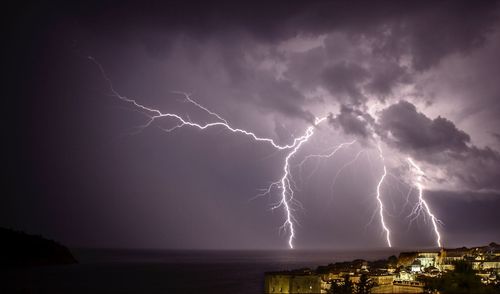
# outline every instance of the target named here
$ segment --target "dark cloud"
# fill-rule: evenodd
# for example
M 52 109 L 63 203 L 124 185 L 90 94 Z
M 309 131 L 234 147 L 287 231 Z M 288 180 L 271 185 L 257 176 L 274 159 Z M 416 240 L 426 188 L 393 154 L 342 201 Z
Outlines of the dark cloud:
M 370 80 L 364 88 L 370 93 L 372 93 L 377 97 L 382 100 L 387 96 L 391 94 L 394 87 L 399 84 L 402 83 L 408 84 L 411 80 L 411 76 L 408 72 L 408 68 L 400 66 L 395 62 L 378 62 L 371 67 L 370 71 L 372 76 Z
M 442 58 L 458 52 L 466 53 L 483 44 L 485 36 L 495 24 L 498 1 L 482 1 L 479 5 L 468 1 L 417 1 L 406 3 L 351 1 L 313 1 L 308 3 L 283 1 L 235 3 L 228 1 L 216 1 L 212 3 L 199 3 L 179 1 L 170 1 L 166 3 L 154 3 L 146 6 L 139 3 L 129 2 L 117 6 L 109 3 L 95 3 L 79 6 L 63 5 L 61 9 L 68 9 L 68 18 L 74 17 L 85 29 L 90 29 L 94 34 L 115 40 L 128 39 L 135 43 L 142 43 L 150 55 L 157 58 L 168 59 L 173 44 L 189 35 L 191 47 L 186 49 L 195 67 L 204 62 L 200 57 L 208 44 L 219 43 L 218 51 L 206 58 L 220 59 L 230 79 L 238 87 L 246 83 L 246 88 L 256 87 L 263 94 L 255 99 L 265 110 L 278 112 L 310 121 L 312 116 L 306 110 L 308 106 L 306 100 L 297 98 L 299 94 L 294 87 L 314 89 L 319 86 L 328 89 L 333 97 L 343 104 L 361 105 L 368 100 L 367 95 L 383 100 L 392 94 L 394 87 L 411 81 L 416 71 L 424 71 L 439 63 Z M 344 40 L 327 36 L 324 48 L 316 48 L 293 57 L 289 68 L 284 74 L 293 83 L 279 81 L 260 90 L 261 84 L 270 84 L 274 78 L 255 70 L 255 64 L 248 64 L 246 58 L 261 45 L 273 45 L 296 36 L 316 36 L 334 33 L 343 35 Z M 266 56 L 275 59 L 284 58 L 278 54 L 270 53 Z M 401 65 L 401 58 L 407 58 L 409 65 Z M 289 101 L 283 97 L 290 93 Z
M 314 48 L 308 51 L 292 55 L 285 76 L 293 81 L 299 87 L 309 89 L 320 87 L 328 90 L 335 101 L 344 104 L 348 104 L 359 107 L 369 100 L 367 96 L 375 97 L 382 101 L 391 96 L 398 85 L 409 84 L 412 80 L 412 74 L 409 67 L 400 65 L 397 60 L 382 58 L 362 49 L 365 46 L 369 46 L 371 41 L 361 38 L 349 38 L 344 34 L 338 33 L 327 36 L 324 42 L 324 46 Z
M 500 239 L 500 230 L 498 230 L 498 214 L 497 210 L 500 205 L 500 194 L 496 193 L 451 192 L 449 191 L 426 191 L 426 197 L 443 223 L 442 229 L 445 233 L 443 235 L 445 244 L 462 244 L 465 246 L 477 246 L 478 243 L 485 244 Z
M 450 154 L 450 158 L 455 160 L 446 165 L 449 174 L 458 178 L 463 183 L 472 190 L 487 191 L 500 191 L 500 183 L 498 180 L 500 177 L 500 153 L 488 147 L 480 148 L 472 146 L 465 152 L 454 154 Z
M 484 43 L 486 32 L 490 30 L 493 22 L 498 16 L 497 13 L 498 2 L 494 1 L 485 1 L 478 5 L 471 5 L 472 2 L 463 1 L 450 5 L 450 2 L 445 1 L 437 3 L 437 9 L 446 13 L 441 14 L 426 12 L 423 17 L 418 17 L 410 18 L 408 27 L 408 31 L 403 30 L 402 34 L 408 36 L 410 51 L 413 57 L 413 61 L 414 67 L 418 70 L 422 70 L 427 69 L 436 64 L 441 58 L 452 53 L 459 52 L 464 53 Z
M 417 159 L 435 165 L 441 169 L 449 178 L 439 178 L 434 179 L 437 183 L 452 179 L 456 180 L 458 185 L 465 189 L 472 191 L 500 191 L 500 184 L 498 180 L 500 176 L 500 153 L 488 147 L 480 148 L 471 144 L 471 139 L 469 135 L 456 127 L 454 123 L 447 119 L 439 116 L 433 119 L 418 111 L 412 103 L 405 101 L 400 101 L 389 106 L 380 112 L 380 116 L 377 122 L 369 115 L 362 111 L 343 105 L 338 115 L 331 115 L 329 119 L 334 126 L 341 129 L 344 133 L 356 136 L 363 140 L 372 138 L 376 134 L 380 136 L 385 143 L 394 148 Z
M 368 76 L 368 72 L 358 64 L 347 62 L 342 62 L 326 69 L 323 73 L 323 79 L 325 87 L 330 90 L 331 93 L 341 101 L 348 101 L 353 104 L 358 106 L 364 103 L 367 99 L 360 90 L 360 84 L 366 80 Z
M 455 126 L 452 122 L 442 117 L 431 119 L 422 113 L 418 112 L 414 105 L 404 100 L 385 108 L 381 113 L 377 127 L 385 142 L 391 146 L 417 158 L 442 167 L 450 177 L 459 178 L 459 183 L 472 190 L 496 190 L 500 189 L 499 177 L 500 153 L 487 147 L 481 148 L 471 145 L 469 135 Z
M 445 118 L 439 117 L 432 119 L 417 111 L 416 107 L 412 104 L 406 101 L 401 101 L 388 107 L 381 112 L 379 122 L 382 134 L 387 143 L 405 152 L 409 152 L 417 155 L 423 157 L 439 152 L 445 152 L 450 151 L 455 152 L 459 152 L 467 150 L 467 145 L 470 141 L 470 136 L 464 132 L 457 129 L 453 123 Z
M 372 129 L 374 122 L 373 118 L 368 114 L 359 110 L 352 108 L 348 106 L 342 105 L 339 114 L 335 116 L 330 116 L 329 119 L 330 123 L 336 127 L 340 127 L 344 133 L 361 137 L 362 138 L 367 138 L 373 135 L 373 129 Z
M 209 108 L 220 113 L 234 125 L 286 142 L 297 136 L 319 115 L 339 107 L 341 111 L 329 121 L 344 133 L 367 140 L 374 132 L 399 153 L 409 154 L 432 167 L 443 169 L 444 176 L 435 180 L 460 182 L 452 196 L 459 198 L 473 190 L 471 198 L 499 189 L 500 156 L 492 146 L 476 141 L 484 123 L 490 123 L 489 138 L 498 119 L 498 36 L 492 33 L 497 27 L 498 1 L 198 1 L 130 2 L 102 1 L 72 2 L 54 1 L 49 3 L 21 4 L 9 13 L 9 31 L 5 36 L 6 66 L 11 82 L 6 123 L 9 141 L 6 170 L 11 176 L 9 190 L 18 191 L 2 197 L 0 223 L 40 234 L 77 246 L 108 246 L 183 248 L 284 248 L 286 241 L 276 231 L 282 223 L 282 213 L 269 214 L 269 205 L 276 195 L 249 202 L 262 187 L 281 177 L 284 155 L 265 144 L 256 144 L 244 136 L 233 136 L 220 127 L 204 132 L 186 128 L 165 135 L 154 126 L 135 136 L 124 135 L 128 129 L 144 123 L 144 116 L 129 110 L 131 106 L 112 99 L 98 69 L 84 57 L 91 55 L 101 62 L 118 91 L 145 104 L 206 121 L 214 118 L 167 94 L 172 90 L 186 91 Z M 298 228 L 297 243 L 305 248 L 375 244 L 384 245 L 377 222 L 367 234 L 363 230 L 376 204 L 370 196 L 377 184 L 363 155 L 340 174 L 333 193 L 328 188 L 339 167 L 351 161 L 357 147 L 343 149 L 302 184 L 297 173 L 297 197 L 306 207 L 296 214 L 305 227 Z M 308 151 L 331 147 L 346 138 L 336 132 L 333 139 L 319 128 L 316 137 L 292 160 L 295 164 Z M 449 213 L 447 201 L 437 202 L 439 215 L 452 222 L 468 207 L 462 203 Z M 491 235 L 492 229 L 479 238 L 456 224 L 456 245 L 471 236 L 480 243 Z M 405 100 L 394 104 L 395 99 L 430 101 L 431 118 Z M 476 53 L 480 58 L 447 69 L 448 78 L 443 77 L 442 63 L 455 59 L 463 61 Z M 389 106 L 381 112 L 378 123 L 365 111 L 380 101 Z M 475 211 L 477 226 L 490 221 L 499 201 L 493 201 L 487 217 L 480 219 L 481 204 Z M 449 88 L 429 89 L 428 73 L 436 84 L 470 93 L 458 99 Z M 299 50 L 281 47 L 291 39 L 315 46 Z M 407 236 L 395 230 L 411 244 L 422 239 L 420 232 Z M 461 116 L 451 117 L 442 113 L 456 105 Z M 387 188 L 387 200 L 399 195 Z M 418 93 L 399 91 L 413 85 Z M 480 50 L 490 43 L 497 43 L 486 52 Z M 479 121 L 466 121 L 474 113 Z M 394 225 L 401 219 L 388 217 Z M 374 174 L 380 166 L 374 159 Z
M 492 133 L 492 134 L 500 143 L 500 134 L 496 133 Z
M 302 108 L 301 105 L 305 104 L 305 98 L 299 91 L 292 87 L 292 84 L 288 81 L 277 81 L 269 76 L 267 81 L 263 81 L 259 86 L 260 88 L 257 93 L 256 103 L 274 111 L 278 111 L 290 117 L 298 117 L 310 123 L 314 123 L 314 115 L 310 112 Z
M 338 32 L 348 35 L 347 48 L 328 43 L 325 56 L 330 57 L 352 50 L 354 46 L 366 45 L 376 63 L 368 67 L 354 56 L 340 62 L 332 63 L 322 58 L 319 62 L 325 86 L 333 91 L 338 90 L 351 96 L 351 103 L 361 103 L 364 99 L 358 84 L 366 79 L 368 75 L 362 71 L 368 71 L 370 76 L 366 89 L 381 97 L 387 96 L 395 84 L 409 79 L 408 69 L 399 65 L 401 57 L 408 57 L 412 68 L 418 71 L 426 70 L 439 63 L 443 57 L 456 53 L 466 53 L 483 44 L 487 33 L 491 31 L 498 16 L 498 1 L 483 1 L 476 3 L 469 1 L 443 1 L 414 1 L 405 3 L 357 1 L 320 1 L 304 2 L 275 1 L 271 3 L 255 2 L 236 3 L 229 1 L 217 1 L 210 3 L 196 3 L 189 1 L 174 1 L 155 3 L 147 6 L 140 3 L 128 2 L 117 6 L 110 3 L 96 3 L 79 6 L 63 5 L 61 9 L 67 9 L 69 18 L 74 15 L 78 22 L 98 34 L 114 38 L 138 38 L 154 56 L 163 56 L 178 35 L 187 34 L 202 42 L 217 38 L 229 48 L 241 43 L 244 38 L 249 38 L 259 43 L 272 44 L 300 35 L 316 36 Z M 228 55 L 224 62 L 229 63 L 235 59 Z M 312 76 L 303 74 L 305 80 Z M 232 40 L 227 36 L 239 36 Z

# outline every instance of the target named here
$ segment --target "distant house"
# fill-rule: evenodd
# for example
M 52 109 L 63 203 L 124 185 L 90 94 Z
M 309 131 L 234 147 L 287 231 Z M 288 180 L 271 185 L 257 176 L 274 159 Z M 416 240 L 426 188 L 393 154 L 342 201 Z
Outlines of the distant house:
M 420 260 L 416 259 L 415 259 L 413 263 L 411 265 L 411 272 L 416 273 L 418 273 L 422 271 L 422 266 Z
M 473 269 L 476 270 L 481 270 L 496 269 L 500 271 L 500 258 L 496 258 L 492 260 L 482 261 L 478 261 L 472 262 Z
M 382 275 L 371 275 L 369 276 L 372 281 L 377 285 L 384 285 L 391 284 L 393 283 L 395 279 L 395 275 L 389 274 L 384 274 Z
M 500 269 L 500 258 L 495 259 L 497 260 L 485 261 L 484 261 L 481 267 L 481 269 L 485 270 L 488 269 Z
M 423 283 L 415 281 L 394 281 L 394 283 L 392 284 L 388 284 L 375 287 L 371 289 L 371 293 L 373 294 L 384 293 L 422 293 L 424 292 Z
M 455 266 L 454 265 L 456 262 L 464 260 L 466 256 L 470 255 L 470 249 L 469 249 L 465 247 L 461 247 L 463 248 L 449 249 L 441 249 L 440 254 L 440 261 L 437 265 L 438 268 L 442 271 L 449 271 L 454 270 Z
M 322 280 L 319 275 L 308 272 L 280 272 L 278 273 L 266 273 L 265 278 L 265 286 L 264 293 L 322 293 Z
M 437 262 L 438 264 L 439 256 L 440 256 L 439 252 L 419 252 L 417 257 L 416 259 L 420 261 L 421 266 L 425 268 L 427 267 L 436 266 Z
M 493 242 L 487 246 L 487 252 L 488 254 L 493 256 L 500 257 L 500 245 Z
M 412 281 L 416 278 L 415 277 L 412 273 L 408 272 L 405 270 L 400 270 L 396 277 L 398 279 L 396 280 L 407 281 Z
M 437 266 L 441 261 L 441 256 L 440 252 L 426 251 L 421 252 L 404 252 L 400 253 L 398 260 L 398 266 L 408 267 L 412 267 L 412 271 L 420 272 L 424 268 L 433 266 Z M 418 261 L 418 267 L 415 262 Z M 419 268 L 417 271 L 417 267 Z
M 450 249 L 443 249 L 441 252 L 442 263 L 445 264 L 452 264 L 457 261 L 463 260 L 470 252 L 470 249 L 463 247 L 464 248 Z

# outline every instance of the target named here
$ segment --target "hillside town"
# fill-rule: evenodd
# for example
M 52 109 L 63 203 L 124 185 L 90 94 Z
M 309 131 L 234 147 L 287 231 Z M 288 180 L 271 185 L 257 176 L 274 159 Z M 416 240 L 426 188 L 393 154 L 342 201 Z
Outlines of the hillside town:
M 484 285 L 500 285 L 500 245 L 492 243 L 486 246 L 469 248 L 464 247 L 459 248 L 409 252 L 401 252 L 398 257 L 392 256 L 385 260 L 372 261 L 356 260 L 349 262 L 339 262 L 323 266 L 319 266 L 316 270 L 306 269 L 278 272 L 270 272 L 265 274 L 265 293 L 335 293 L 334 289 L 346 283 L 352 283 L 352 285 L 369 284 L 370 291 L 363 293 L 424 293 L 426 281 L 441 277 L 444 273 L 452 272 L 459 263 L 465 264 L 471 268 Z

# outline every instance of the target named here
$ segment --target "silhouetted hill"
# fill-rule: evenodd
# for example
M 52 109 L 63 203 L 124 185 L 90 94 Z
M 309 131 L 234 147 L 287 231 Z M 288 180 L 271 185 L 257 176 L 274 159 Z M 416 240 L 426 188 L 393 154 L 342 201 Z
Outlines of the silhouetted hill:
M 25 233 L 3 228 L 0 228 L 0 266 L 21 266 L 44 265 L 73 264 L 71 263 L 78 263 L 71 253 L 68 248 L 52 240 L 46 239 L 41 236 L 30 235 Z

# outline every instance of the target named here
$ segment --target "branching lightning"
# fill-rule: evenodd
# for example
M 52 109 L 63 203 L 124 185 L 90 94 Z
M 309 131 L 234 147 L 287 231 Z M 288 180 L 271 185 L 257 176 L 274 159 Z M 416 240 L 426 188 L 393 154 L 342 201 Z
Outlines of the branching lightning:
M 326 154 L 310 154 L 304 157 L 304 158 L 298 165 L 298 166 L 302 166 L 305 162 L 312 158 L 330 158 L 336 154 L 339 150 L 343 148 L 351 145 L 355 143 L 356 141 L 357 140 L 353 140 L 353 141 L 342 143 L 337 146 L 330 152 Z
M 313 159 L 327 159 L 333 157 L 339 150 L 343 148 L 348 147 L 356 143 L 356 139 L 350 142 L 345 142 L 340 144 L 333 148 L 330 148 L 333 150 L 329 152 L 324 154 L 310 154 L 304 157 L 296 166 L 300 167 L 299 168 L 301 173 L 305 163 L 310 160 Z M 316 164 L 315 168 L 312 170 L 308 177 L 308 179 L 314 175 L 318 169 L 320 165 Z
M 157 109 L 146 106 L 139 103 L 134 99 L 129 98 L 118 93 L 114 88 L 111 81 L 100 64 L 92 56 L 87 57 L 96 64 L 99 68 L 103 77 L 108 83 L 111 92 L 114 97 L 131 104 L 135 107 L 145 112 L 149 119 L 146 123 L 139 128 L 143 129 L 148 127 L 156 120 L 163 118 L 174 118 L 178 124 L 170 129 L 166 129 L 166 131 L 171 131 L 186 126 L 194 127 L 203 130 L 213 127 L 217 127 L 217 126 L 225 128 L 230 132 L 243 134 L 249 136 L 255 140 L 270 143 L 275 148 L 280 150 L 293 149 L 303 140 L 310 138 L 306 135 L 294 139 L 293 143 L 288 145 L 280 145 L 270 138 L 259 137 L 255 133 L 242 129 L 232 127 L 225 119 L 209 110 L 193 100 L 186 93 L 178 92 L 173 93 L 180 93 L 184 95 L 187 101 L 210 114 L 216 116 L 220 121 L 205 124 L 195 123 L 187 119 L 182 118 L 180 115 L 173 113 L 164 113 Z M 327 118 L 324 118 L 319 120 L 322 121 Z
M 162 128 L 165 132 L 170 132 L 183 127 L 193 127 L 202 130 L 214 127 L 221 127 L 233 133 L 238 133 L 248 136 L 256 141 L 269 143 L 273 147 L 278 150 L 284 150 L 288 151 L 284 161 L 283 174 L 279 181 L 273 182 L 261 195 L 269 194 L 274 187 L 281 189 L 279 202 L 271 208 L 275 209 L 283 206 L 285 213 L 285 219 L 282 228 L 287 229 L 289 233 L 288 246 L 293 249 L 293 242 L 295 235 L 294 223 L 296 222 L 293 212 L 292 204 L 294 200 L 294 183 L 291 177 L 290 161 L 296 154 L 304 143 L 306 143 L 313 134 L 316 127 L 327 119 L 327 117 L 315 118 L 314 125 L 307 128 L 305 134 L 293 140 L 292 144 L 284 145 L 280 145 L 270 138 L 260 137 L 253 132 L 231 126 L 228 121 L 218 114 L 214 112 L 192 99 L 189 94 L 182 92 L 174 92 L 172 93 L 183 95 L 186 101 L 217 119 L 217 121 L 203 124 L 193 122 L 189 117 L 185 119 L 181 116 L 175 113 L 164 113 L 158 109 L 149 107 L 139 103 L 134 99 L 129 98 L 118 93 L 114 88 L 111 80 L 106 74 L 101 64 L 95 60 L 92 56 L 87 57 L 98 66 L 102 76 L 106 81 L 113 96 L 134 106 L 137 110 L 146 115 L 150 119 L 138 129 L 142 130 L 150 126 L 157 120 L 164 118 L 174 119 L 176 123 L 172 128 Z M 340 149 L 343 146 L 339 146 L 336 150 Z M 332 156 L 336 151 L 329 155 Z
M 436 237 L 436 243 L 439 248 L 443 247 L 442 246 L 441 241 L 441 236 L 438 227 L 438 223 L 441 223 L 441 221 L 435 217 L 436 216 L 432 213 L 428 204 L 425 200 L 423 196 L 423 192 L 424 188 L 422 182 L 423 178 L 425 174 L 415 162 L 411 158 L 407 158 L 410 165 L 416 172 L 416 176 L 413 184 L 417 187 L 418 191 L 418 200 L 417 204 L 412 211 L 410 215 L 414 215 L 414 218 L 418 217 L 424 210 L 430 218 Z
M 335 175 L 332 182 L 331 188 L 332 194 L 335 185 L 337 181 L 338 176 L 342 173 L 344 169 L 353 164 L 360 156 L 364 151 L 365 150 L 361 150 L 355 155 L 353 159 L 346 163 L 339 169 L 338 170 Z
M 290 160 L 298 151 L 303 144 L 314 134 L 314 126 L 307 127 L 306 133 L 287 156 L 286 155 L 283 171 L 283 175 L 279 182 L 275 182 L 270 185 L 268 192 L 274 186 L 279 186 L 281 189 L 281 199 L 279 203 L 272 208 L 284 207 L 286 212 L 286 219 L 282 227 L 284 228 L 288 227 L 289 231 L 289 239 L 288 241 L 289 247 L 293 249 L 293 241 L 295 236 L 294 223 L 296 221 L 291 212 L 292 212 L 293 208 L 289 205 L 294 199 L 293 179 L 291 179 Z M 315 126 L 326 120 L 326 116 L 315 120 Z
M 294 248 L 293 242 L 296 235 L 295 227 L 297 221 L 294 215 L 294 207 L 301 207 L 300 203 L 294 198 L 297 187 L 292 175 L 292 160 L 313 135 L 318 126 L 327 120 L 327 117 L 315 118 L 314 124 L 308 126 L 303 135 L 295 138 L 288 144 L 281 144 L 270 138 L 262 137 L 251 131 L 235 127 L 220 115 L 194 100 L 189 93 L 175 91 L 171 93 L 183 96 L 185 102 L 189 103 L 198 109 L 210 115 L 212 122 L 201 123 L 193 121 L 187 114 L 185 118 L 181 115 L 176 113 L 164 112 L 158 109 L 140 103 L 136 100 L 122 95 L 116 91 L 110 79 L 99 62 L 89 55 L 88 59 L 97 65 L 103 78 L 107 83 L 112 96 L 133 106 L 134 110 L 146 116 L 148 121 L 138 127 L 138 133 L 151 126 L 157 121 L 163 119 L 170 119 L 174 124 L 171 128 L 158 127 L 168 133 L 184 127 L 191 127 L 201 130 L 206 130 L 210 128 L 220 128 L 233 133 L 247 136 L 257 142 L 262 142 L 268 144 L 278 151 L 282 151 L 286 154 L 283 165 L 282 175 L 278 180 L 273 182 L 257 196 L 269 195 L 275 190 L 279 191 L 279 201 L 273 205 L 271 209 L 283 208 L 285 219 L 281 228 L 288 233 L 288 247 Z M 441 239 L 437 225 L 439 221 L 431 212 L 427 203 L 423 198 L 423 187 L 421 182 L 423 174 L 422 170 L 408 157 L 409 164 L 418 172 L 414 183 L 419 191 L 419 203 L 411 213 L 418 216 L 424 209 L 431 218 L 437 238 L 437 244 L 441 248 Z M 387 246 L 392 247 L 390 237 L 391 233 L 384 219 L 384 207 L 381 193 L 381 189 L 387 174 L 387 170 L 382 150 L 379 143 L 378 148 L 379 156 L 383 165 L 383 173 L 377 184 L 376 193 L 381 224 L 386 236 Z M 296 166 L 302 167 L 305 162 L 313 158 L 324 159 L 333 157 L 341 149 L 352 145 L 357 142 L 355 141 L 345 142 L 333 148 L 331 152 L 323 154 L 310 154 L 305 156 Z M 342 170 L 356 161 L 363 151 L 359 151 L 353 159 L 342 166 L 337 172 L 333 179 L 332 190 L 337 178 Z

